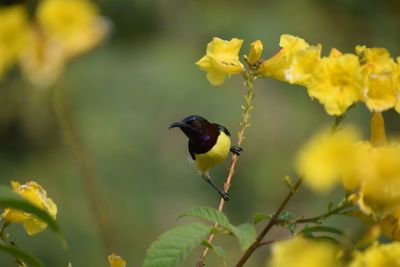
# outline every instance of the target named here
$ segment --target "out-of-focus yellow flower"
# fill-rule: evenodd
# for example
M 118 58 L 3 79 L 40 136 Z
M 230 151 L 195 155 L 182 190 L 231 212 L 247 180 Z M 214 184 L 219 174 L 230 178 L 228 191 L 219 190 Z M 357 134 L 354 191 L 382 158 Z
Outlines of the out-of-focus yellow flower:
M 281 48 L 273 57 L 262 62 L 258 70 L 261 75 L 265 77 L 271 77 L 280 80 L 302 85 L 305 85 L 309 79 L 311 74 L 318 66 L 320 59 L 321 47 L 320 45 L 314 46 L 310 46 L 304 39 L 287 34 L 283 34 L 280 39 L 280 43 L 279 44 Z
M 338 250 L 332 244 L 325 242 L 306 239 L 300 236 L 297 236 L 289 240 L 278 242 L 273 245 L 271 250 L 272 256 L 270 261 L 267 265 L 267 267 L 322 267 L 320 266 L 329 267 L 338 267 L 342 265 L 338 259 Z
M 38 88 L 47 88 L 53 84 L 59 77 L 62 73 L 64 68 L 65 62 L 64 52 L 61 46 L 56 43 L 49 40 L 45 37 L 39 28 L 33 28 L 29 36 L 29 45 L 22 54 L 21 59 L 21 67 L 23 76 Z
M 358 248 L 363 248 L 368 246 L 375 242 L 380 236 L 382 231 L 381 232 L 381 228 L 378 224 L 374 223 L 368 228 L 367 232 L 362 236 L 362 238 L 356 243 L 355 247 Z M 368 221 L 365 223 L 369 223 Z M 364 214 L 363 214 L 364 216 L 366 215 Z
M 205 56 L 204 56 L 198 61 L 196 63 L 201 69 L 207 72 L 207 78 L 211 84 L 216 85 L 220 85 L 223 83 L 227 76 L 240 73 L 244 70 L 243 64 L 239 60 L 238 54 L 243 42 L 244 41 L 233 37 L 230 41 L 223 40 L 219 38 L 214 37 L 212 41 L 207 45 L 207 51 Z
M 341 115 L 354 103 L 360 99 L 362 95 L 363 81 L 358 57 L 352 54 L 340 54 L 337 50 L 333 50 L 329 57 L 324 57 L 307 85 L 308 89 L 308 93 L 310 97 L 318 99 L 320 103 L 324 105 L 325 109 L 329 115 Z
M 124 267 L 126 266 L 126 262 L 119 256 L 115 254 L 112 254 L 108 256 L 108 261 L 110 265 L 110 267 Z
M 28 21 L 26 11 L 22 5 L 11 5 L 13 6 L 0 7 L 0 78 L 2 77 L 7 69 L 18 60 L 18 58 L 26 43 L 26 35 L 28 28 Z
M 364 78 L 364 87 L 363 98 L 368 108 L 372 111 L 383 111 L 394 107 L 396 103 L 400 85 L 397 75 L 397 66 L 387 50 L 383 48 L 367 48 L 364 46 L 357 46 L 355 50 L 357 55 L 359 56 Z
M 36 15 L 38 22 L 46 37 L 52 42 L 56 42 L 64 48 L 65 56 L 69 58 L 76 56 L 89 50 L 102 41 L 108 32 L 109 26 L 105 19 L 99 16 L 99 12 L 95 4 L 88 0 L 44 0 L 39 3 Z
M 391 216 L 388 216 L 378 221 L 379 226 L 383 234 L 388 238 L 392 240 L 400 241 L 400 223 L 399 219 Z
M 260 40 L 256 40 L 258 41 L 255 41 L 250 44 L 250 48 L 249 55 L 247 59 L 247 62 L 252 65 L 256 63 L 260 58 L 263 51 L 263 45 L 261 41 Z
M 359 206 L 365 213 L 380 217 L 396 212 L 400 207 L 400 145 L 397 144 L 391 145 L 372 148 L 369 153 L 365 154 L 362 161 L 363 164 L 358 176 L 362 178 L 362 183 L 359 195 Z
M 11 185 L 15 192 L 16 192 L 23 197 L 39 208 L 47 212 L 54 218 L 56 218 L 57 211 L 57 207 L 51 199 L 47 197 L 47 193 L 40 185 L 35 182 L 28 182 L 22 185 L 20 183 L 12 181 Z M 1 216 L 4 218 L 7 223 L 14 223 L 23 222 L 24 229 L 29 235 L 33 235 L 38 233 L 42 231 L 47 227 L 47 223 L 40 220 L 35 216 L 29 213 L 24 212 L 19 210 L 6 208 Z
M 354 167 L 358 159 L 358 147 L 357 142 L 359 139 L 359 133 L 353 128 L 346 128 L 342 130 L 332 133 L 326 130 L 318 134 L 301 148 L 296 158 L 296 167 L 299 174 L 303 177 L 305 182 L 313 189 L 318 192 L 325 192 L 329 190 L 339 182 L 344 177 L 353 178 Z M 356 180 L 347 180 L 343 183 L 348 187 L 357 188 L 359 182 Z
M 393 242 L 389 244 L 381 244 L 375 243 L 364 251 L 357 251 L 354 255 L 353 261 L 349 265 L 349 267 L 389 267 L 387 266 L 394 267 L 400 267 L 400 242 Z

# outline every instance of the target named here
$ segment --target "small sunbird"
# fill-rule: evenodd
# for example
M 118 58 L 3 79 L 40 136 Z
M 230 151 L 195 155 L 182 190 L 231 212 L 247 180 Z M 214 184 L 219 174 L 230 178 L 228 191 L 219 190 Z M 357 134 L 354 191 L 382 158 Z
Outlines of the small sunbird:
M 179 127 L 185 135 L 189 138 L 188 147 L 191 159 L 194 163 L 195 168 L 200 172 L 202 178 L 216 190 L 225 201 L 229 200 L 228 193 L 218 188 L 213 182 L 209 174 L 210 169 L 224 161 L 230 152 L 239 155 L 243 148 L 236 146 L 231 146 L 230 133 L 224 126 L 214 123 L 210 123 L 203 117 L 196 115 L 191 115 L 178 122 L 172 123 L 169 128 Z

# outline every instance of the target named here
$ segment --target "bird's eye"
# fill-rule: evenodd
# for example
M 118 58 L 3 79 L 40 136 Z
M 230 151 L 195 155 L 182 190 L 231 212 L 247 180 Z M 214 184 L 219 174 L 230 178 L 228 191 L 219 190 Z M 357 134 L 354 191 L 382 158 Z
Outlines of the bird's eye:
M 199 125 L 199 122 L 195 120 L 191 123 L 195 126 Z

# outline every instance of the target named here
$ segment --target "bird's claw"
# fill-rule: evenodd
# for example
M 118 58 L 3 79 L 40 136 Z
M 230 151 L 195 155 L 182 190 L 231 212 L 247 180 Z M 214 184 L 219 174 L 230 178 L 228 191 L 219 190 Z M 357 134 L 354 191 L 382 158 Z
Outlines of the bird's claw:
M 238 155 L 238 157 L 243 150 L 241 147 L 237 146 L 232 146 L 230 149 L 230 151 L 234 154 Z
M 219 193 L 222 198 L 226 201 L 228 201 L 229 200 L 229 196 L 227 192 L 220 191 Z

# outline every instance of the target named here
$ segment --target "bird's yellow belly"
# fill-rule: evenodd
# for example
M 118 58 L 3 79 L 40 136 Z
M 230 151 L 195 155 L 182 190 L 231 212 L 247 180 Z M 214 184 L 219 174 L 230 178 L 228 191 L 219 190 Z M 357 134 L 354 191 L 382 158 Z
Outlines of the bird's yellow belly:
M 206 172 L 211 168 L 225 160 L 230 150 L 231 144 L 230 138 L 224 132 L 220 132 L 220 136 L 219 134 L 216 144 L 212 147 L 212 149 L 205 153 L 199 154 L 195 154 L 195 165 L 198 170 L 202 172 Z

